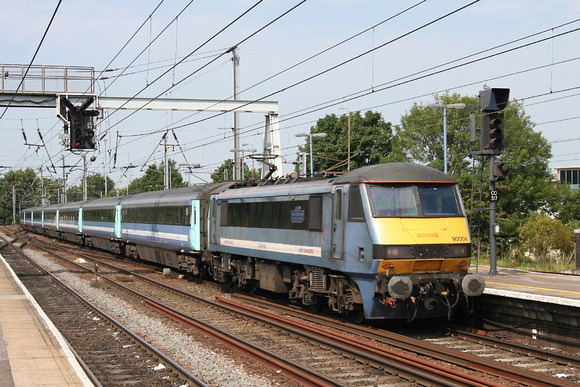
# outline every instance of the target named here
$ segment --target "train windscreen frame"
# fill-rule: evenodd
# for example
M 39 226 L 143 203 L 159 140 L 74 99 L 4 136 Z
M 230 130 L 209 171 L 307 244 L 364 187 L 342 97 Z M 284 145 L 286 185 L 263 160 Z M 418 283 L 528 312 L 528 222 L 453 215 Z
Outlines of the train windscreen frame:
M 367 190 L 371 206 L 373 218 L 392 217 L 454 217 L 465 216 L 458 197 L 458 191 L 455 184 L 370 184 Z

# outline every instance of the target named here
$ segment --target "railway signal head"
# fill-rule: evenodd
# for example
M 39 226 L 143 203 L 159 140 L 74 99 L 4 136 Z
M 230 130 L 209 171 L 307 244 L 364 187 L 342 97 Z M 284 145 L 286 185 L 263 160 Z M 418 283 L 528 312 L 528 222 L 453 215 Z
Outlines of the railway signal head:
M 502 111 L 497 113 L 491 113 L 485 114 L 482 118 L 482 145 L 483 149 L 496 150 L 500 150 L 504 149 L 504 115 Z
M 83 130 L 83 125 L 82 116 L 75 114 L 78 112 L 73 112 L 69 111 L 68 116 L 69 125 L 70 143 L 70 150 L 79 150 L 83 149 L 84 145 Z
M 83 129 L 82 133 L 84 141 L 84 148 L 82 149 L 89 150 L 93 150 L 96 148 L 95 143 L 95 129 L 94 120 L 93 116 L 83 116 Z
M 61 116 L 66 110 L 66 124 L 69 134 L 69 148 L 71 151 L 88 150 L 96 150 L 95 136 L 96 120 L 100 114 L 100 110 L 88 109 L 90 105 L 95 101 L 94 97 L 89 97 L 82 105 L 75 105 L 65 96 L 60 96 L 60 112 Z
M 505 180 L 506 177 L 508 172 L 508 168 L 501 162 L 498 162 L 494 164 L 492 173 L 494 181 Z
M 502 88 L 486 88 L 479 92 L 479 102 L 482 113 L 481 130 L 481 146 L 482 150 L 500 151 L 504 149 L 504 113 L 502 112 L 506 107 L 509 101 L 509 93 L 510 89 Z

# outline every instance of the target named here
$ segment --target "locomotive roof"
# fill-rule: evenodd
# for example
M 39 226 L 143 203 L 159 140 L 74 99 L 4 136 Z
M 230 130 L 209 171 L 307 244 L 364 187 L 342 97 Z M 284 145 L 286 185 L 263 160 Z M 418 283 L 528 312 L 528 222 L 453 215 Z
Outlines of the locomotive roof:
M 446 182 L 455 183 L 456 180 L 444 173 L 433 168 L 418 164 L 410 163 L 392 163 L 367 166 L 356 169 L 334 179 L 333 184 L 385 182 Z

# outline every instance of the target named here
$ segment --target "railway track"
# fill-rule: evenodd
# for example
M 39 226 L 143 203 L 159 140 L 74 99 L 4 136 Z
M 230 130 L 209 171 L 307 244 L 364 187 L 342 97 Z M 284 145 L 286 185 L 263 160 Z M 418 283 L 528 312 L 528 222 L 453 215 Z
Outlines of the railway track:
M 27 257 L 15 242 L 3 240 L 1 250 L 3 256 L 63 335 L 73 350 L 77 359 L 91 380 L 96 385 L 124 385 L 131 384 L 169 386 L 192 385 L 207 386 L 201 381 L 105 313 L 60 280 Z
M 278 370 L 282 369 L 286 377 L 303 385 L 325 386 L 330 385 L 352 385 L 354 376 L 357 384 L 410 385 L 454 385 L 445 380 L 449 377 L 433 375 L 432 370 L 413 370 L 399 364 L 392 364 L 383 360 L 372 362 L 373 359 L 360 360 L 356 353 L 337 349 L 335 345 L 326 345 L 310 335 L 295 333 L 281 327 L 277 327 L 258 317 L 239 312 L 219 304 L 162 284 L 133 272 L 118 268 L 101 260 L 92 259 L 89 254 L 83 254 L 85 259 L 93 261 L 84 265 L 68 260 L 68 263 L 91 272 L 95 262 L 98 264 L 98 275 L 124 292 L 129 292 L 131 297 L 135 297 L 137 302 L 144 300 L 153 310 L 162 311 L 176 321 L 183 323 L 187 319 L 186 325 L 213 337 L 220 338 L 220 342 L 251 357 L 263 359 L 263 364 Z M 305 355 L 314 355 L 325 360 L 317 370 Z M 118 282 L 114 278 L 121 275 L 133 277 L 131 281 Z M 332 357 L 335 371 L 327 368 L 330 364 L 328 359 Z M 55 248 L 45 248 L 47 253 L 55 254 Z M 177 314 L 181 314 L 181 318 L 176 318 Z M 59 254 L 60 259 L 67 259 Z M 283 356 L 275 355 L 282 352 Z M 76 251 L 75 256 L 81 255 Z
M 535 372 L 526 372 L 520 368 L 515 367 L 484 359 L 474 361 L 478 356 L 455 350 L 444 355 L 441 346 L 422 342 L 412 344 L 407 337 L 403 348 L 400 343 L 398 347 L 432 359 L 423 365 L 434 371 L 433 359 L 460 365 L 465 368 L 492 375 L 499 378 L 491 381 L 476 377 L 470 383 L 465 372 L 456 372 L 447 365 L 431 376 L 421 379 L 426 371 L 420 369 L 409 372 L 412 366 L 417 367 L 420 362 L 416 357 L 407 359 L 407 363 L 401 361 L 405 356 L 399 352 L 367 355 L 363 356 L 363 348 L 347 351 L 344 347 L 344 343 L 334 347 L 328 345 L 331 338 L 327 336 L 317 340 L 313 347 L 307 347 L 305 343 L 315 340 L 310 336 L 300 336 L 297 331 L 301 328 L 292 326 L 290 334 L 285 326 L 272 326 L 272 316 L 255 323 L 245 317 L 234 316 L 231 311 L 221 311 L 212 303 L 205 301 L 193 301 L 190 295 L 175 289 L 160 291 L 162 284 L 153 284 L 149 282 L 133 281 L 130 286 L 138 297 L 150 297 L 147 305 L 181 323 L 192 326 L 196 324 L 207 325 L 211 329 L 219 328 L 223 334 L 256 342 L 253 351 L 264 349 L 268 352 L 282 353 L 291 358 L 289 363 L 293 365 L 303 363 L 307 372 L 317 365 L 316 359 L 323 359 L 320 365 L 324 370 L 325 375 L 317 383 L 355 384 L 369 382 L 375 384 L 383 378 L 385 383 L 394 384 L 393 374 L 396 374 L 400 383 L 435 384 L 486 385 L 501 385 L 507 380 L 524 385 L 552 385 L 557 382 L 566 385 L 567 381 Z M 341 359 L 355 359 L 351 366 L 329 364 L 329 353 L 335 358 L 341 358 L 336 354 L 344 351 L 345 355 Z M 294 378 L 302 382 L 315 376 L 304 373 Z M 563 365 L 551 359 L 547 362 L 560 365 L 568 373 L 572 367 L 568 364 Z M 399 370 L 390 369 L 395 361 L 399 362 Z M 340 369 L 339 374 L 333 374 L 329 369 Z M 279 358 L 273 363 L 275 367 L 280 367 Z M 258 323 L 259 335 L 252 328 Z M 382 332 L 376 335 L 381 338 L 386 335 Z M 297 343 L 306 350 L 297 349 Z M 200 307 L 200 303 L 212 306 Z M 275 333 L 265 336 L 266 331 Z M 380 362 L 375 362 L 377 357 L 382 358 Z M 220 298 L 221 303 L 230 302 Z M 440 348 L 426 350 L 431 346 Z M 193 325 L 187 321 L 196 321 Z M 322 322 L 326 327 L 329 322 Z M 268 342 L 274 347 L 267 347 Z M 344 369 L 349 369 L 345 376 Z M 323 345 L 327 346 L 320 352 Z M 283 337 L 290 338 L 283 341 Z M 238 344 L 230 344 L 234 347 Z
M 540 348 L 536 348 L 481 335 L 476 333 L 448 329 L 446 334 L 441 334 L 436 337 L 418 339 L 384 330 L 357 325 L 323 316 L 311 314 L 300 309 L 286 306 L 266 300 L 235 293 L 232 298 L 249 305 L 272 311 L 279 315 L 283 315 L 311 323 L 328 327 L 347 334 L 363 337 L 376 342 L 413 352 L 421 356 L 426 356 L 488 373 L 527 385 L 578 385 L 580 381 L 580 358 L 573 356 Z M 232 304 L 230 300 L 218 299 L 227 304 Z

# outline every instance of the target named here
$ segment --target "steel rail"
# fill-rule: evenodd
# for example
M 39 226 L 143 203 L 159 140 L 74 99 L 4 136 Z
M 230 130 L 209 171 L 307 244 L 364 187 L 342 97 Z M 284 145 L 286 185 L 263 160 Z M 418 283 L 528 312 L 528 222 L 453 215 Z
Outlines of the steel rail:
M 398 347 L 424 356 L 435 357 L 440 360 L 450 362 L 466 368 L 483 372 L 520 383 L 537 386 L 552 386 L 556 384 L 564 386 L 577 386 L 577 384 L 558 379 L 554 377 L 531 371 L 510 365 L 479 357 L 475 355 L 460 352 L 434 344 L 414 339 L 383 330 L 379 330 L 332 319 L 324 316 L 314 315 L 296 308 L 290 308 L 268 301 L 242 295 L 236 294 L 237 298 L 268 308 L 276 308 L 284 313 L 292 314 L 309 321 L 330 326 L 336 329 L 364 336 L 382 343 Z
M 468 386 L 483 386 L 500 387 L 501 385 L 454 369 L 436 364 L 432 361 L 420 359 L 415 356 L 410 356 L 378 346 L 372 344 L 366 341 L 362 341 L 333 332 L 326 331 L 315 326 L 262 309 L 221 297 L 217 297 L 218 302 L 236 309 L 259 315 L 268 320 L 321 337 L 332 342 L 360 351 L 361 353 L 387 360 L 418 371 L 433 374 L 450 382 Z
M 208 385 L 197 377 L 175 362 L 166 355 L 160 351 L 112 317 L 92 303 L 53 274 L 25 254 L 21 249 L 21 248 L 11 243 L 15 250 L 23 257 L 27 259 L 38 268 L 49 276 L 56 282 L 72 294 L 91 309 L 92 309 L 114 325 L 142 346 L 148 351 L 158 357 L 170 367 L 173 369 L 185 379 L 189 380 L 197 386 L 207 387 Z M 76 357 L 76 352 L 74 352 Z M 70 261 L 68 262 L 75 263 Z
M 485 383 L 465 384 L 465 374 L 461 378 L 451 377 L 446 373 L 432 372 L 434 367 L 430 366 L 419 369 L 415 366 L 410 366 L 394 360 L 378 359 L 367 354 L 354 352 L 356 351 L 345 347 L 341 350 L 351 352 L 353 356 L 364 358 L 364 361 L 368 361 L 377 363 L 384 367 L 388 367 L 397 369 L 399 373 L 405 373 L 418 380 L 421 379 L 427 382 L 436 384 L 453 386 L 458 384 L 462 385 L 479 386 L 490 386 L 497 387 L 496 385 Z M 83 255 L 88 259 L 101 263 L 122 272 L 127 273 L 144 280 L 172 291 L 216 307 L 228 310 L 235 313 L 240 313 L 250 318 L 260 320 L 269 324 L 278 325 L 252 313 L 245 312 L 213 301 L 208 300 L 164 284 L 141 275 L 98 260 L 83 254 L 74 253 L 78 255 Z M 99 277 L 143 299 L 146 304 L 151 305 L 157 304 L 157 302 L 149 297 L 139 292 L 129 288 L 99 273 Z M 36 246 L 48 252 L 90 272 L 94 271 L 73 261 L 67 259 L 44 247 Z M 326 385 L 343 385 L 339 382 L 324 376 L 318 376 L 326 380 Z M 279 326 L 280 328 L 293 331 L 293 333 L 304 336 L 304 332 L 291 330 L 291 328 Z M 321 341 L 321 339 L 310 335 L 308 337 L 317 341 Z M 325 344 L 337 347 L 337 343 L 325 342 Z M 175 311 L 170 307 L 164 305 L 160 307 Z M 298 377 L 299 383 L 304 383 L 308 378 L 303 380 Z M 310 371 L 313 376 L 317 371 Z M 298 367 L 303 367 L 295 363 L 294 363 Z M 189 316 L 184 316 L 196 320 Z M 181 313 L 176 310 L 175 313 Z M 208 331 L 204 333 L 209 335 Z
M 326 386 L 347 386 L 337 381 L 329 378 L 314 371 L 295 363 L 244 340 L 235 337 L 227 332 L 218 329 L 202 321 L 186 315 L 172 308 L 160 304 L 150 299 L 144 301 L 149 308 L 181 324 L 204 334 L 216 341 L 241 353 L 261 363 L 270 368 L 283 370 L 283 375 L 292 380 L 302 385 L 307 386 L 319 387 Z

